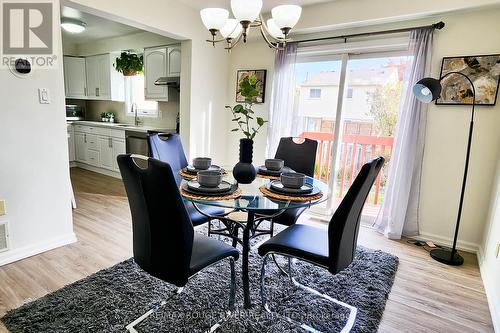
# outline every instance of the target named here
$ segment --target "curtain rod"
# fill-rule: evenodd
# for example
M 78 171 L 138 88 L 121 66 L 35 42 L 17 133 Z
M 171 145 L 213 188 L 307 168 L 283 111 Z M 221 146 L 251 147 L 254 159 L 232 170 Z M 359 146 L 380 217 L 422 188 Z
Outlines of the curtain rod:
M 337 39 L 342 39 L 346 42 L 348 38 L 371 36 L 385 34 L 392 34 L 406 32 L 418 29 L 422 29 L 426 28 L 439 30 L 444 29 L 445 23 L 441 21 L 431 25 L 415 27 L 404 28 L 389 30 L 370 32 L 359 33 L 355 34 L 335 36 L 329 37 L 316 38 L 303 40 L 297 40 L 296 43 L 312 42 L 319 41 Z

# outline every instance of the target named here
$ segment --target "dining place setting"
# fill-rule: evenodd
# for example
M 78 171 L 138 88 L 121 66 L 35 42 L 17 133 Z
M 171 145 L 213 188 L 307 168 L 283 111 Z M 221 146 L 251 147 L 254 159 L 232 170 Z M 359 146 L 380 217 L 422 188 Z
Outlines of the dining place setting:
M 191 199 L 210 200 L 216 200 L 235 199 L 245 194 L 238 185 L 237 174 L 230 178 L 228 173 L 224 168 L 212 163 L 212 159 L 208 157 L 199 157 L 193 159 L 191 163 L 179 171 L 179 175 L 184 179 L 180 187 L 182 195 Z M 316 200 L 322 197 L 323 193 L 320 188 L 314 185 L 311 179 L 307 179 L 306 175 L 300 172 L 296 172 L 291 168 L 285 165 L 285 160 L 273 158 L 271 159 L 266 159 L 264 165 L 257 167 L 256 178 L 268 180 L 258 187 L 262 194 L 267 197 L 272 199 L 288 201 L 305 201 Z

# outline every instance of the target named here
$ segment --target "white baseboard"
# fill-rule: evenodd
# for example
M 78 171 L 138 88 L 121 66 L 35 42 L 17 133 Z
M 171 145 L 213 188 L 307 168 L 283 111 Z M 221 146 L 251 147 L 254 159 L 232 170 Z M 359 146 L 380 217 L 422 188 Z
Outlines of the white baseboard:
M 420 232 L 420 235 L 412 237 L 410 237 L 418 240 L 427 241 L 429 240 L 433 242 L 438 245 L 446 246 L 451 247 L 453 243 L 453 238 L 445 237 L 430 233 Z M 479 244 L 474 243 L 466 241 L 461 241 L 460 238 L 457 242 L 457 249 L 477 254 L 480 248 Z
M 0 266 L 1 266 L 38 254 L 50 250 L 66 245 L 73 243 L 77 241 L 76 235 L 72 232 L 65 235 L 60 236 L 56 238 L 42 242 L 37 243 L 32 245 L 19 248 L 15 248 L 7 251 L 0 254 Z
M 121 176 L 119 172 L 114 171 L 97 167 L 92 166 L 84 163 L 79 162 L 75 162 L 75 166 L 83 169 L 91 171 L 109 176 L 116 178 L 121 179 Z
M 500 305 L 498 302 L 498 295 L 495 294 L 495 290 L 493 288 L 495 281 L 489 277 L 488 271 L 484 265 L 484 251 L 481 246 L 479 246 L 477 254 L 479 264 L 480 272 L 484 287 L 487 298 L 493 325 L 495 332 L 500 333 Z

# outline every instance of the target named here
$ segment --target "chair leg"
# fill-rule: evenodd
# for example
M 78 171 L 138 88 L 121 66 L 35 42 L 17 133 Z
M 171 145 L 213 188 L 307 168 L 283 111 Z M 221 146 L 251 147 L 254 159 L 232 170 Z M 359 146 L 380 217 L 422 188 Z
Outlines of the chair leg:
M 231 277 L 229 306 L 229 311 L 233 311 L 235 306 L 236 286 L 236 280 L 235 265 L 235 261 L 233 257 L 230 257 L 230 263 Z
M 127 331 L 131 333 L 138 333 L 138 332 L 134 327 L 143 321 L 151 315 L 157 311 L 167 303 L 165 300 L 157 304 L 152 308 L 142 315 L 126 326 Z M 183 287 L 179 288 L 177 288 L 173 295 L 166 300 L 169 300 L 173 297 L 183 292 Z
M 307 292 L 314 294 L 349 310 L 349 316 L 345 326 L 340 332 L 342 333 L 346 333 L 350 332 L 354 324 L 357 314 L 357 308 L 353 306 L 335 299 L 314 289 L 307 286 L 303 285 L 296 280 L 292 275 L 292 257 L 287 256 L 288 262 L 288 268 L 289 270 L 287 275 L 289 276 L 292 283 L 297 287 L 302 289 Z M 267 260 L 268 255 L 273 253 L 267 253 L 264 257 L 262 266 L 261 271 L 261 294 L 262 306 L 268 313 L 272 313 L 269 306 L 265 293 L 265 267 Z M 322 333 L 306 324 L 299 323 L 287 317 L 284 317 L 289 321 L 297 324 L 306 331 L 316 333 Z

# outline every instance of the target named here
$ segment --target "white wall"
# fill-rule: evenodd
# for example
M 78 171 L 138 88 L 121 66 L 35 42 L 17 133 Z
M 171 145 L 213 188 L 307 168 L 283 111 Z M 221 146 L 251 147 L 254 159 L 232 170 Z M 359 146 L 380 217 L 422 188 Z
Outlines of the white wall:
M 480 261 L 481 273 L 487 294 L 492 316 L 494 326 L 496 331 L 500 333 L 500 257 L 497 257 L 497 247 L 500 242 L 500 158 L 496 168 L 496 175 L 491 196 L 491 200 L 489 213 L 479 257 Z
M 132 49 L 139 50 L 149 47 L 171 44 L 181 42 L 174 39 L 148 32 L 141 32 L 112 38 L 102 39 L 98 41 L 76 44 L 73 49 L 67 49 L 71 53 L 65 53 L 65 55 L 84 56 L 93 55 L 112 52 Z M 66 52 L 67 48 L 64 46 L 64 51 Z M 66 44 L 64 39 L 62 43 Z
M 2 218 L 9 222 L 9 229 L 11 250 L 0 254 L 0 265 L 62 245 L 75 241 L 72 226 L 72 217 L 70 205 L 70 190 L 67 141 L 62 63 L 56 69 L 36 69 L 29 78 L 21 79 L 12 75 L 8 69 L 0 69 L 0 99 L 2 103 L 0 114 L 0 197 L 7 201 L 8 214 Z M 52 104 L 42 105 L 38 103 L 38 88 L 49 88 Z M 55 55 L 62 60 L 60 32 L 54 37 Z M 57 15 L 53 18 L 58 21 L 59 11 L 59 1 L 54 1 Z
M 232 106 L 236 105 L 237 70 L 258 69 L 266 69 L 267 73 L 265 99 L 265 103 L 255 105 L 254 110 L 258 116 L 262 116 L 265 120 L 269 120 L 269 113 L 271 98 L 274 69 L 274 58 L 275 52 L 271 49 L 262 41 L 256 41 L 245 44 L 241 43 L 231 52 L 227 81 L 227 94 L 226 105 Z M 226 164 L 233 165 L 238 162 L 239 154 L 239 139 L 244 137 L 241 132 L 229 132 L 234 126 L 234 122 L 231 121 L 232 116 L 229 110 L 226 110 L 224 115 L 227 129 L 224 135 L 231 137 L 227 142 L 227 155 Z M 254 158 L 253 160 L 255 165 L 262 165 L 266 157 L 267 133 L 268 128 L 266 123 L 254 140 Z
M 454 231 L 464 165 L 470 115 L 470 109 L 466 106 L 437 106 L 432 104 L 429 109 L 427 128 L 427 137 L 423 168 L 420 214 L 420 227 L 421 235 L 442 244 L 451 243 Z M 477 251 L 482 237 L 488 210 L 490 192 L 495 171 L 497 153 L 500 149 L 500 102 L 494 107 L 477 107 L 474 139 L 472 150 L 467 191 L 458 246 L 464 249 Z M 333 35 L 354 32 L 391 29 L 431 24 L 442 19 L 447 24 L 444 29 L 435 33 L 435 39 L 432 66 L 432 76 L 439 77 L 442 56 L 452 56 L 500 53 L 500 40 L 496 34 L 500 27 L 500 9 L 497 7 L 463 13 L 447 14 L 420 20 L 395 23 L 329 33 Z M 231 55 L 231 72 L 238 67 L 255 67 L 272 68 L 274 60 L 273 51 L 268 51 L 263 41 L 257 40 L 234 51 Z M 321 5 L 304 8 L 302 27 L 312 28 L 316 23 L 311 17 L 311 12 L 318 13 L 320 8 L 332 10 L 333 2 L 325 5 Z M 228 93 L 232 93 L 234 79 L 229 84 Z M 269 106 L 266 102 L 263 112 L 269 112 Z M 337 17 L 332 16 L 332 24 L 336 23 Z M 376 10 L 371 17 L 378 17 Z M 347 6 L 341 0 L 338 5 Z M 360 11 L 360 17 L 367 14 Z M 252 48 L 251 54 L 247 48 Z M 234 155 L 234 151 L 227 154 Z M 357 20 L 353 15 L 352 20 Z
M 180 106 L 181 120 L 181 136 L 189 157 L 204 155 L 211 155 L 215 161 L 225 161 L 227 138 L 226 134 L 227 124 L 225 120 L 224 106 L 226 98 L 225 81 L 227 74 L 229 56 L 226 51 L 220 48 L 214 48 L 204 40 L 210 35 L 203 26 L 198 11 L 176 1 L 148 0 L 139 1 L 131 0 L 120 1 L 118 6 L 115 1 L 84 0 L 64 1 L 64 4 L 82 10 L 94 15 L 110 19 L 171 38 L 182 40 L 182 64 Z

